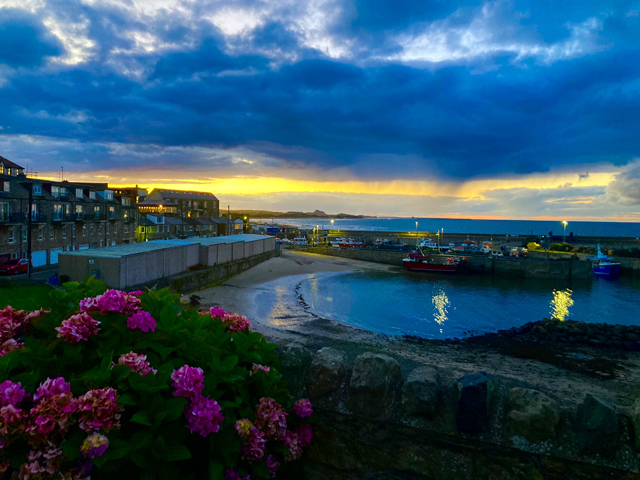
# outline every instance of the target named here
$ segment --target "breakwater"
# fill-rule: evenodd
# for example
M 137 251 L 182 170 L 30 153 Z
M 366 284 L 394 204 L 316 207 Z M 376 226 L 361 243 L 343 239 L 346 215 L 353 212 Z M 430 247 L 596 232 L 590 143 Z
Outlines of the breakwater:
M 408 365 L 392 355 L 371 351 L 356 353 L 338 346 L 311 350 L 299 344 L 291 343 L 281 347 L 282 372 L 297 396 L 311 398 L 317 418 L 316 436 L 303 460 L 287 477 L 291 479 L 364 480 L 376 478 L 392 480 L 513 480 L 556 479 L 570 480 L 637 479 L 640 466 L 638 430 L 640 418 L 640 397 L 631 405 L 618 405 L 590 390 L 589 385 L 598 381 L 586 378 L 580 381 L 584 391 L 575 402 L 558 396 L 553 381 L 540 379 L 540 384 L 532 385 L 519 379 L 445 364 L 431 365 Z
M 503 276 L 515 276 L 527 278 L 581 279 L 592 278 L 591 264 L 586 261 L 567 259 L 522 259 L 499 257 L 494 257 L 483 255 L 467 256 L 467 271 Z M 366 249 L 355 249 L 324 247 L 294 247 L 296 251 L 301 251 L 313 253 L 397 266 L 402 268 L 402 259 L 406 257 L 406 252 L 384 252 Z M 440 257 L 445 260 L 447 255 L 434 255 L 434 259 Z

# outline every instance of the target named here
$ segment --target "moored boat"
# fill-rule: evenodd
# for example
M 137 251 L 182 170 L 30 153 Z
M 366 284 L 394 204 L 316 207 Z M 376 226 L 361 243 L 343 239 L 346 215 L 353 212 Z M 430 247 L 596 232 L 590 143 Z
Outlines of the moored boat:
M 614 276 L 618 274 L 620 268 L 620 264 L 613 262 L 614 259 L 605 254 L 602 250 L 601 246 L 599 244 L 597 247 L 597 255 L 594 257 L 588 257 L 588 260 L 592 261 L 593 274 L 601 276 Z
M 352 239 L 343 239 L 343 241 L 339 243 L 339 247 L 342 248 L 361 248 L 365 247 L 363 242 Z
M 453 273 L 457 272 L 461 265 L 461 264 L 465 259 L 461 260 L 454 257 L 448 257 L 443 261 L 434 259 L 432 255 L 425 255 L 421 253 L 411 253 L 407 258 L 403 259 L 403 267 L 409 271 L 433 272 L 440 273 Z

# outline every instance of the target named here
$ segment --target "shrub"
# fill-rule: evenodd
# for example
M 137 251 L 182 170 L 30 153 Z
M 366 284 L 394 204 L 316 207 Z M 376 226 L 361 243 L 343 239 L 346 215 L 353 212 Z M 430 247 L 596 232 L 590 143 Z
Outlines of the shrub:
M 247 318 L 218 309 L 202 312 L 180 302 L 168 289 L 128 293 L 107 289 L 102 282 L 90 278 L 81 283 L 68 283 L 51 293 L 51 311 L 23 312 L 8 307 L 0 312 L 0 469 L 7 477 L 18 471 L 20 478 L 109 479 L 141 478 L 146 479 L 253 479 L 274 477 L 281 463 L 297 459 L 311 440 L 312 432 L 308 420 L 312 408 L 307 399 L 294 400 L 278 372 L 279 361 L 274 352 L 275 346 L 267 343 L 262 335 L 252 331 Z

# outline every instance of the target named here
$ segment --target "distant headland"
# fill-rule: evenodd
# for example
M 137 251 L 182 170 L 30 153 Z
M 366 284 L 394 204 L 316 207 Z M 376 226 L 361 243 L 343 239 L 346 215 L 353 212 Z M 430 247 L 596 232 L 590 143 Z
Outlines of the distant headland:
M 332 214 L 328 214 L 322 211 L 318 210 L 311 212 L 290 211 L 286 212 L 276 212 L 264 210 L 231 210 L 231 213 L 235 215 L 247 215 L 253 219 L 262 218 L 312 218 L 350 219 L 355 219 L 378 218 L 375 216 L 355 215 L 344 213 Z

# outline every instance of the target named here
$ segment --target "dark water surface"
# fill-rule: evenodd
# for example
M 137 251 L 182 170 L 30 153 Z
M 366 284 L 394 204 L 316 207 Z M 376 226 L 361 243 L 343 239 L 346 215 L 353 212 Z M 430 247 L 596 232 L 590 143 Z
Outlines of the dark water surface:
M 640 279 L 622 278 L 615 280 L 598 278 L 580 281 L 535 280 L 515 278 L 502 278 L 480 275 L 463 275 L 449 276 L 403 272 L 399 273 L 348 272 L 317 274 L 283 278 L 264 285 L 266 289 L 255 299 L 260 308 L 253 314 L 276 323 L 294 304 L 299 307 L 299 294 L 303 297 L 309 311 L 319 316 L 375 332 L 397 335 L 405 334 L 441 339 L 493 332 L 552 316 L 580 321 L 640 325 Z

